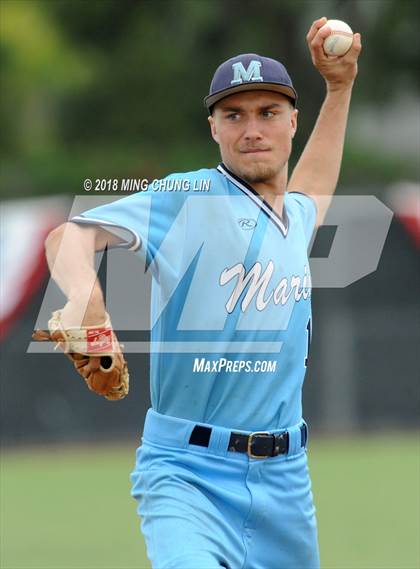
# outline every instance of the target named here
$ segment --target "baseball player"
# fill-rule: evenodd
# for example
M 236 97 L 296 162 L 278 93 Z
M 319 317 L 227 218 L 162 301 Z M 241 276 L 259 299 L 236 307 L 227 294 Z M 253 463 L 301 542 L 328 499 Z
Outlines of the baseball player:
M 326 96 L 313 132 L 289 181 L 287 166 L 297 125 L 297 94 L 285 66 L 275 60 L 255 54 L 242 54 L 224 62 L 216 69 L 205 104 L 208 110 L 211 135 L 220 148 L 222 162 L 218 167 L 171 175 L 142 192 L 87 211 L 52 232 L 45 245 L 52 275 L 69 299 L 55 319 L 53 339 L 63 347 L 91 389 L 116 400 L 128 392 L 126 365 L 105 310 L 104 298 L 93 267 L 94 252 L 109 247 L 128 247 L 142 258 L 153 275 L 151 313 L 151 408 L 147 413 L 142 440 L 131 479 L 149 557 L 154 568 L 211 569 L 221 568 L 312 569 L 319 567 L 316 519 L 307 464 L 307 426 L 302 417 L 301 395 L 311 335 L 310 276 L 307 249 L 315 226 L 322 220 L 339 175 L 348 110 L 361 47 L 360 34 L 355 34 L 351 50 L 342 57 L 327 57 L 321 47 L 329 29 L 320 30 L 327 19 L 314 21 L 306 37 L 314 65 L 326 81 Z M 75 323 L 82 321 L 88 347 L 74 348 Z M 108 338 L 110 363 L 100 359 L 107 351 L 88 346 L 105 346 Z M 107 376 L 109 365 L 115 372 Z

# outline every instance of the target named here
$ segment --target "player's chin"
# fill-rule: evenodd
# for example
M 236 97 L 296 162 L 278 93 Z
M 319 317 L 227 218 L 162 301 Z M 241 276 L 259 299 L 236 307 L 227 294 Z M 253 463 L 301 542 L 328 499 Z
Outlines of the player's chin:
M 262 183 L 267 181 L 273 178 L 276 173 L 276 169 L 272 165 L 262 161 L 263 162 L 254 162 L 253 164 L 249 164 L 244 165 L 242 169 L 242 173 L 241 177 L 250 183 Z
M 275 169 L 275 165 L 273 163 L 273 157 L 268 154 L 264 153 L 252 153 L 248 154 L 244 154 L 242 162 L 244 169 L 252 170 L 256 171 L 261 170 L 271 170 Z

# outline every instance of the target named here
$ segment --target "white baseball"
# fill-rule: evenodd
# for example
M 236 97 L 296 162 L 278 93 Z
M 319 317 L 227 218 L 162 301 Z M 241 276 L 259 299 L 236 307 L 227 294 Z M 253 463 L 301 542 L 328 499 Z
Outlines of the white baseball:
M 345 54 L 351 47 L 353 40 L 353 32 L 349 25 L 342 21 L 338 20 L 328 20 L 325 25 L 320 28 L 321 29 L 327 26 L 331 29 L 331 34 L 325 38 L 323 45 L 324 52 L 328 55 L 341 56 Z

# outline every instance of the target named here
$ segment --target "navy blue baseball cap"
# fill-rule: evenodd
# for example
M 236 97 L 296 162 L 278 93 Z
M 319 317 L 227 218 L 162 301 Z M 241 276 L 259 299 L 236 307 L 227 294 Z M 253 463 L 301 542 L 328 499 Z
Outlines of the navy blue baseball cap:
M 210 86 L 209 95 L 205 97 L 204 102 L 210 113 L 213 105 L 220 100 L 232 94 L 243 91 L 256 90 L 267 90 L 281 93 L 290 98 L 294 106 L 296 105 L 297 95 L 289 75 L 285 67 L 279 62 L 270 58 L 251 53 L 236 56 L 222 63 L 217 69 L 214 75 Z

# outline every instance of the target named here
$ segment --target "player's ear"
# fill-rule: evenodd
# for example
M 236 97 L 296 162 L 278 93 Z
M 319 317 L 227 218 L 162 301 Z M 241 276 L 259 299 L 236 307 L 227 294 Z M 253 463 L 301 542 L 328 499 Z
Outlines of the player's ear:
M 212 138 L 216 141 L 215 142 L 219 144 L 219 139 L 218 137 L 216 125 L 214 117 L 211 115 L 207 117 L 209 118 L 208 119 L 211 131 Z
M 293 109 L 291 113 L 291 122 L 292 138 L 294 138 L 297 128 L 298 111 L 297 109 Z

